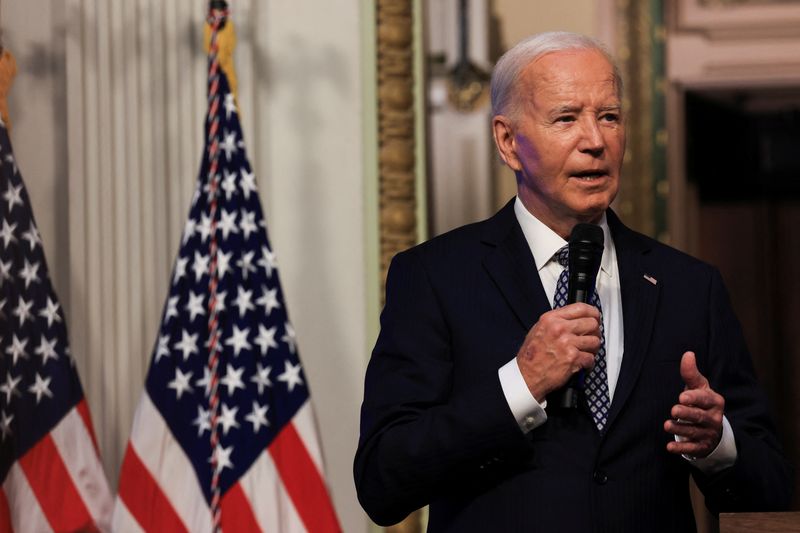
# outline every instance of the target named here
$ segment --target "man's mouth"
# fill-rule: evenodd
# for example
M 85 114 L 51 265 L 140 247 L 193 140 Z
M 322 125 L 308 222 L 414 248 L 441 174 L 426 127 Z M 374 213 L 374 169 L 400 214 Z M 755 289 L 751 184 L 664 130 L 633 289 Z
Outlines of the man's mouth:
M 587 169 L 571 174 L 571 177 L 576 178 L 587 181 L 590 181 L 595 179 L 599 179 L 607 176 L 608 174 L 605 169 Z

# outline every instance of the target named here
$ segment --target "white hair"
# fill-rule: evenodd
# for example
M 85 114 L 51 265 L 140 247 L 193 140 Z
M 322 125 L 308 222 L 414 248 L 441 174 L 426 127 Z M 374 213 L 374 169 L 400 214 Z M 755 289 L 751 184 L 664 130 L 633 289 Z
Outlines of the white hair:
M 515 85 L 523 69 L 529 64 L 545 54 L 569 50 L 595 50 L 603 54 L 612 66 L 617 93 L 621 99 L 623 88 L 622 79 L 618 66 L 607 49 L 599 40 L 583 35 L 570 32 L 557 31 L 535 34 L 521 41 L 505 53 L 498 61 L 493 70 L 491 81 L 491 100 L 493 116 L 502 114 L 512 117 L 517 116 L 519 102 L 515 102 Z

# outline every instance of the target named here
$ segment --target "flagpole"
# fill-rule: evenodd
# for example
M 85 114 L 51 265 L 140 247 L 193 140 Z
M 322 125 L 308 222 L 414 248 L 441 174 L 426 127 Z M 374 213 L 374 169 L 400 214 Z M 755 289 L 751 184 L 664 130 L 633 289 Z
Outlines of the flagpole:
M 211 27 L 211 37 L 209 47 L 209 71 L 208 80 L 209 120 L 208 124 L 209 168 L 208 177 L 211 226 L 209 250 L 209 352 L 208 367 L 211 378 L 209 405 L 210 416 L 211 478 L 211 507 L 213 531 L 217 533 L 221 532 L 221 490 L 219 480 L 221 470 L 219 466 L 219 396 L 218 392 L 219 378 L 220 337 L 217 298 L 218 277 L 217 266 L 217 255 L 218 245 L 216 234 L 218 220 L 217 213 L 217 201 L 219 182 L 219 162 L 220 142 L 219 117 L 217 110 L 220 104 L 219 83 L 219 32 L 222 28 L 228 15 L 228 5 L 224 0 L 210 0 L 208 23 Z

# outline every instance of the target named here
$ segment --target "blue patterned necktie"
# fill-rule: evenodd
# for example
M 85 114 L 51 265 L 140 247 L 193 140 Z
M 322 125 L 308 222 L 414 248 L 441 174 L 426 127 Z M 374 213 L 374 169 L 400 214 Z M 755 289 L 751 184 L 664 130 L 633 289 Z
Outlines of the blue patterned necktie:
M 595 356 L 595 365 L 585 378 L 585 394 L 587 405 L 597 428 L 602 431 L 605 427 L 610 406 L 610 400 L 607 377 L 604 327 L 601 317 L 600 330 L 601 347 Z M 564 245 L 557 253 L 557 260 L 564 268 L 559 277 L 554 297 L 553 308 L 563 307 L 567 303 L 569 275 L 568 266 L 568 258 L 569 252 L 568 245 Z M 599 297 L 595 289 L 591 294 L 589 303 L 597 307 L 602 316 L 602 309 Z

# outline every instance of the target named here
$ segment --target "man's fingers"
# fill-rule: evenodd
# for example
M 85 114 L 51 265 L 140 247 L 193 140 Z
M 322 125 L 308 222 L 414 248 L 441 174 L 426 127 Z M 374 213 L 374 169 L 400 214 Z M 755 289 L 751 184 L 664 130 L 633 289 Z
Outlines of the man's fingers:
M 708 383 L 707 379 L 701 374 L 697 367 L 695 353 L 690 351 L 688 351 L 683 354 L 680 365 L 680 374 L 688 389 L 696 389 L 706 387 Z
M 593 336 L 599 339 L 600 330 L 598 319 L 592 318 L 581 318 L 579 319 L 575 319 L 568 322 L 573 333 L 580 336 L 583 335 Z
M 576 336 L 573 342 L 575 347 L 579 350 L 583 352 L 589 352 L 594 355 L 599 350 L 601 345 L 601 341 L 599 337 L 595 335 L 583 335 L 579 336 Z
M 696 407 L 704 409 L 713 409 L 717 408 L 721 410 L 724 408 L 724 398 L 710 389 L 687 389 L 680 394 L 678 400 L 682 406 Z
M 569 320 L 589 317 L 594 318 L 599 321 L 601 317 L 600 312 L 595 306 L 580 302 L 567 305 L 551 311 L 556 315 Z
M 670 441 L 666 447 L 668 452 L 679 455 L 685 455 L 695 457 L 706 457 L 710 452 L 708 449 L 708 444 L 689 441 L 680 442 L 676 441 Z
M 722 410 L 708 410 L 681 405 L 675 405 L 671 411 L 671 416 L 674 420 L 696 425 L 700 425 L 708 427 L 716 427 L 722 423 Z
M 696 440 L 709 430 L 706 429 L 683 420 L 680 421 L 671 419 L 664 422 L 664 430 L 669 433 L 690 440 Z

